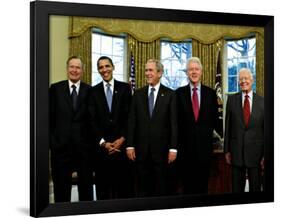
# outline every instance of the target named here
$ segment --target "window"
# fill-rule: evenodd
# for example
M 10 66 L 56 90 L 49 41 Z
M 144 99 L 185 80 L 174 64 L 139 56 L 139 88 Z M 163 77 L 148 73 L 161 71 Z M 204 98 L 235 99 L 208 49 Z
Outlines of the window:
M 92 85 L 96 85 L 98 83 L 102 81 L 102 79 L 99 73 L 98 73 L 96 64 L 99 57 L 102 56 L 107 56 L 111 58 L 112 59 L 115 66 L 115 69 L 113 73 L 113 77 L 118 80 L 121 81 L 125 81 L 127 80 L 126 71 L 126 64 L 127 66 L 125 55 L 126 55 L 125 42 L 126 38 L 123 36 L 112 36 L 108 35 L 98 32 L 94 31 L 92 35 Z
M 244 38 L 246 39 L 236 40 L 228 40 L 227 43 L 227 79 L 226 83 L 227 85 L 226 89 L 226 93 L 234 93 L 240 91 L 240 88 L 238 82 L 238 74 L 240 69 L 245 67 L 251 69 L 254 79 L 253 89 L 255 92 L 256 88 L 256 39 L 254 38 Z
M 164 66 L 164 71 L 163 75 L 161 79 L 161 83 L 166 86 L 169 87 L 174 90 L 179 87 L 188 84 L 188 79 L 186 75 L 186 67 L 187 59 L 191 57 L 192 53 L 192 45 L 191 41 L 179 43 L 175 43 L 167 41 L 162 41 L 161 44 L 161 61 Z

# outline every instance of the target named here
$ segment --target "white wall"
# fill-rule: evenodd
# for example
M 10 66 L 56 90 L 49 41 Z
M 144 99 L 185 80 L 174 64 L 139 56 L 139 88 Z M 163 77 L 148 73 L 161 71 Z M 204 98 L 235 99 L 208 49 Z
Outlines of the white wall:
M 69 21 L 69 17 L 67 16 L 56 16 L 52 15 L 51 17 L 50 15 L 50 83 L 53 83 L 61 80 L 65 80 L 67 78 L 66 73 L 66 61 L 68 57 L 69 48 L 68 31 Z

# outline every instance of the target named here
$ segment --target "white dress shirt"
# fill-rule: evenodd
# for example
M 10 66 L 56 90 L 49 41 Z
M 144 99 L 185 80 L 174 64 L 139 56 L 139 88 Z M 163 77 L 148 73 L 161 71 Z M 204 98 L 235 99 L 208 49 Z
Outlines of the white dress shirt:
M 250 114 L 252 112 L 252 108 L 253 96 L 253 92 L 252 90 L 246 94 L 250 97 L 248 97 L 250 105 Z M 242 92 L 242 109 L 244 106 L 244 102 L 246 93 Z
M 103 80 L 103 84 L 105 95 L 106 97 L 107 92 L 106 94 L 107 90 L 107 84 L 109 83 L 111 85 L 110 88 L 112 93 L 113 93 L 114 87 L 114 79 L 112 79 L 108 82 L 107 82 Z M 100 145 L 101 147 L 102 145 L 105 141 L 104 138 L 102 138 L 99 143 Z
M 76 87 L 77 96 L 79 93 L 80 85 L 81 81 L 79 80 L 78 82 L 74 83 L 72 81 L 68 80 L 69 89 L 70 91 L 70 95 L 71 95 L 73 90 L 72 85 L 75 85 Z

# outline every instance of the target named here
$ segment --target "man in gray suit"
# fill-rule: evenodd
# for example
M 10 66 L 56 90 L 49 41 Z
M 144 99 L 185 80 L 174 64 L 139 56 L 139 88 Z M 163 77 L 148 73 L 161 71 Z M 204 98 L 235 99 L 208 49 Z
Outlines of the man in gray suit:
M 226 109 L 225 130 L 224 146 L 226 162 L 232 165 L 232 191 L 236 193 L 244 192 L 246 179 L 246 175 L 248 175 L 250 192 L 256 192 L 261 191 L 261 173 L 264 168 L 264 102 L 263 98 L 254 93 L 252 89 L 253 81 L 253 76 L 250 70 L 246 68 L 242 68 L 239 72 L 239 84 L 242 92 L 240 92 L 228 97 Z

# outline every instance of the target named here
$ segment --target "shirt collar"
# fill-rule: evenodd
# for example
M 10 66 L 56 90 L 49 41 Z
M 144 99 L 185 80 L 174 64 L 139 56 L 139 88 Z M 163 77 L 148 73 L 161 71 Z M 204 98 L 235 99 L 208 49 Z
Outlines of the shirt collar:
M 114 85 L 114 79 L 112 79 L 108 82 L 107 82 L 103 80 L 103 85 L 106 90 L 107 86 L 105 86 L 109 83 L 111 86 L 109 87 L 113 89 Z
M 69 88 L 71 91 L 72 89 L 72 85 L 75 85 L 76 87 L 77 93 L 80 87 L 81 80 L 77 81 L 79 82 L 73 83 L 72 81 L 68 80 Z
M 249 97 L 249 99 L 253 99 L 253 90 L 251 90 L 251 91 L 247 93 L 247 94 Z M 246 94 L 244 91 L 243 93 L 242 91 L 242 94 L 243 100 Z
M 199 82 L 196 87 L 198 89 L 196 90 L 200 92 L 201 90 L 201 82 Z M 190 87 L 191 91 L 192 91 L 194 87 L 193 83 L 190 82 Z
M 150 91 L 150 90 L 152 87 L 156 89 L 155 90 L 157 93 L 160 87 L 160 82 L 159 82 L 154 86 L 149 85 L 149 93 Z

